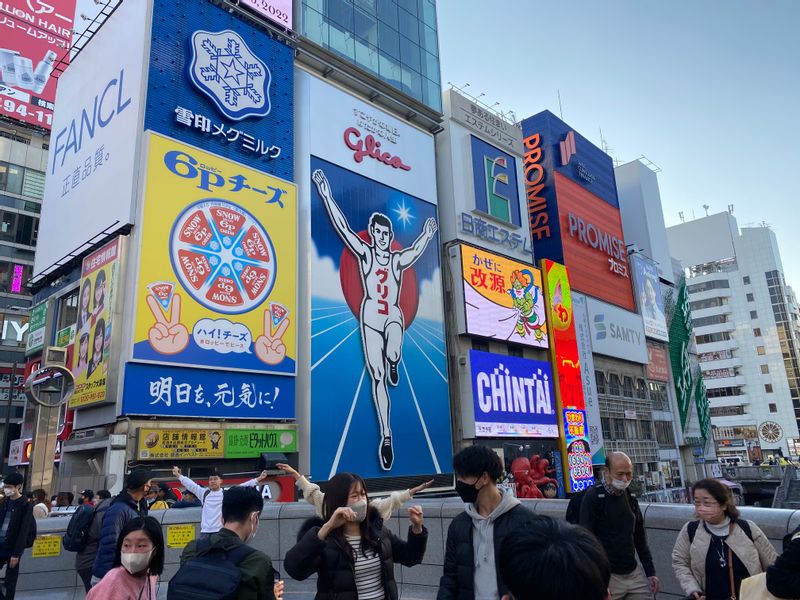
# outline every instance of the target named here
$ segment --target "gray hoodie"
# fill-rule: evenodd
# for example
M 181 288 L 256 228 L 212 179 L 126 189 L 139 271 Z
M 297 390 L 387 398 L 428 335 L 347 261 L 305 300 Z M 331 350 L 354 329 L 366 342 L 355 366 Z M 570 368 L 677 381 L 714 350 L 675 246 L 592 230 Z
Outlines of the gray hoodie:
M 468 515 L 472 518 L 473 526 L 473 545 L 475 569 L 474 574 L 474 594 L 475 600 L 496 600 L 500 597 L 498 591 L 493 537 L 494 523 L 498 518 L 520 504 L 519 500 L 499 489 L 502 495 L 501 501 L 488 517 L 481 516 L 473 503 L 466 504 L 465 509 Z

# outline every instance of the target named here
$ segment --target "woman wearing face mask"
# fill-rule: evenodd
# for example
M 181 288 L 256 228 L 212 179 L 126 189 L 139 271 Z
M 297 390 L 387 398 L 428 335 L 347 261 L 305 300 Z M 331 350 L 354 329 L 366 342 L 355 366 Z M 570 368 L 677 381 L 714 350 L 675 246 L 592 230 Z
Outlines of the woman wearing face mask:
M 164 562 L 164 542 L 161 528 L 157 520 L 151 517 L 133 519 L 126 524 L 119 534 L 113 568 L 88 593 L 85 600 L 155 600 L 157 596 L 158 579 L 163 570 Z
M 742 519 L 734 503 L 729 489 L 716 479 L 705 479 L 697 482 L 692 489 L 695 508 L 699 520 L 687 523 L 680 532 L 672 553 L 672 561 L 674 572 L 686 594 L 696 600 L 727 600 L 738 596 L 742 579 L 762 572 L 775 562 L 777 552 L 764 534 L 755 523 Z
M 326 486 L 322 519 L 316 517 L 308 520 L 298 533 L 298 542 L 286 555 L 284 564 L 287 573 L 295 579 L 304 580 L 313 574 L 318 574 L 316 599 L 359 600 L 398 600 L 398 591 L 394 576 L 394 561 L 409 567 L 420 563 L 424 555 L 427 541 L 427 531 L 423 526 L 423 511 L 418 505 L 408 509 L 411 524 L 407 541 L 401 540 L 383 527 L 383 520 L 376 509 L 370 505 L 363 479 L 356 474 L 341 473 L 334 476 Z

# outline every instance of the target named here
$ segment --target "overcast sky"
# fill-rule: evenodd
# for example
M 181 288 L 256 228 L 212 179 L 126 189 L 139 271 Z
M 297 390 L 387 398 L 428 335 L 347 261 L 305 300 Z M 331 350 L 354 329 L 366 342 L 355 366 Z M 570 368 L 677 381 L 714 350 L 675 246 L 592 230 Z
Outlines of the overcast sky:
M 660 167 L 659 182 L 667 227 L 680 222 L 679 210 L 686 220 L 705 214 L 702 204 L 710 205 L 709 214 L 726 210 L 731 203 L 740 226 L 766 221 L 777 234 L 788 284 L 800 289 L 800 257 L 797 250 L 800 231 L 800 43 L 800 0 L 669 0 L 561 0 L 553 3 L 530 0 L 437 0 L 443 87 L 470 84 L 467 91 L 504 111 L 513 110 L 520 119 L 547 108 L 559 115 L 558 93 L 560 89 L 564 120 L 599 146 L 600 130 L 612 156 L 623 163 L 643 155 Z

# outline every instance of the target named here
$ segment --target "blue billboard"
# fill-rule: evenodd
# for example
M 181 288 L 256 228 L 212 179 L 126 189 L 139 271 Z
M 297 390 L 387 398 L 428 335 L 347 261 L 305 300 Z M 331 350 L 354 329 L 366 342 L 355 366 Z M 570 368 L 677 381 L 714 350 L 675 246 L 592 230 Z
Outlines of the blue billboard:
M 312 247 L 310 261 L 311 311 L 311 477 L 323 481 L 342 471 L 354 471 L 365 477 L 391 477 L 451 472 L 452 445 L 436 206 L 330 162 L 311 156 L 310 209 Z
M 476 437 L 530 437 L 559 438 L 556 400 L 553 390 L 551 365 L 547 362 L 471 350 L 469 352 Z
M 126 363 L 125 371 L 122 415 L 240 419 L 256 420 L 261 419 L 294 419 L 295 378 L 291 377 L 217 370 L 152 365 L 148 364 Z
M 471 152 L 476 209 L 501 221 L 517 227 L 521 226 L 519 203 L 519 192 L 515 158 L 511 155 L 482 140 L 471 134 Z
M 154 7 L 145 127 L 215 154 L 291 181 L 293 177 L 294 146 L 293 131 L 293 51 L 241 17 L 209 2 L 156 0 Z

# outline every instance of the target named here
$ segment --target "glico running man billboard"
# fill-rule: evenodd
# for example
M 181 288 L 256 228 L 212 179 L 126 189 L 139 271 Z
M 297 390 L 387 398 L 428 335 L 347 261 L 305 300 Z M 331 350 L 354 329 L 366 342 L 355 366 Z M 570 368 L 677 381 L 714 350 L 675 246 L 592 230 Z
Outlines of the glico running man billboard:
M 634 301 L 611 158 L 547 110 L 523 121 L 524 173 L 530 229 L 536 257 L 562 263 L 570 269 L 570 278 L 574 289 L 634 311 Z
M 431 137 L 310 76 L 306 76 L 311 106 L 310 207 L 312 248 L 310 262 L 311 314 L 311 473 L 315 479 L 327 479 L 339 471 L 354 471 L 366 477 L 397 476 L 448 472 L 451 453 L 450 424 L 440 273 L 440 258 L 434 177 L 427 178 L 433 163 L 433 141 Z M 367 177 L 374 174 L 383 182 Z

